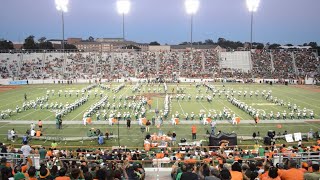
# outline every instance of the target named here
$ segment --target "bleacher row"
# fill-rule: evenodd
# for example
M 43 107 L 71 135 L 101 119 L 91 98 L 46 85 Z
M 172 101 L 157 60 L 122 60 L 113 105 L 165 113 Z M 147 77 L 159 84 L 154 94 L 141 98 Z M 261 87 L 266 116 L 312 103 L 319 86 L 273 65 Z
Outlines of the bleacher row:
M 0 142 L 0 156 L 1 160 L 0 169 L 0 174 L 2 179 L 7 179 L 11 177 L 18 180 L 25 179 L 46 179 L 50 180 L 55 179 L 86 179 L 90 180 L 95 179 L 104 180 L 125 179 L 136 180 L 151 179 L 146 172 L 145 167 L 153 167 L 157 168 L 165 166 L 169 168 L 172 164 L 171 178 L 168 172 L 166 178 L 158 177 L 157 179 L 189 179 L 184 176 L 192 176 L 191 180 L 204 180 L 215 177 L 221 179 L 237 180 L 250 179 L 271 180 L 265 177 L 271 177 L 275 175 L 269 173 L 272 167 L 278 169 L 276 175 L 282 180 L 290 180 L 294 177 L 299 180 L 310 179 L 309 176 L 314 176 L 319 178 L 320 140 L 315 143 L 308 143 L 313 146 L 308 146 L 299 142 L 297 146 L 294 144 L 275 144 L 271 146 L 252 145 L 231 147 L 224 143 L 219 147 L 215 147 L 183 146 L 178 148 L 152 149 L 150 151 L 134 147 L 101 147 L 92 147 L 88 149 L 88 147 L 61 147 L 54 141 L 50 147 L 34 146 L 30 147 L 26 142 L 20 149 L 20 145 L 6 145 Z M 23 157 L 30 157 L 24 161 Z M 152 173 L 159 173 L 159 171 L 155 171 Z
M 62 54 L 64 53 L 0 53 L 0 77 L 4 79 L 8 78 L 29 79 L 59 79 L 63 78 L 67 79 L 84 78 L 82 79 L 97 78 L 110 79 L 131 77 L 144 78 L 154 78 L 160 75 L 166 78 L 172 78 L 174 73 L 181 77 L 192 78 L 240 78 L 252 78 L 277 79 L 304 78 L 305 76 L 319 78 L 319 58 L 315 52 L 305 50 L 295 51 L 280 50 L 274 51 L 258 51 L 251 53 L 251 57 L 247 57 L 245 61 L 241 57 L 232 60 L 234 62 L 224 62 L 229 60 L 222 54 L 226 52 L 219 52 L 212 50 L 198 50 L 191 53 L 190 51 L 178 52 L 130 52 L 90 53 L 86 52 L 70 53 Z M 244 67 L 251 67 L 249 71 L 231 66 L 237 63 L 234 61 L 242 61 Z

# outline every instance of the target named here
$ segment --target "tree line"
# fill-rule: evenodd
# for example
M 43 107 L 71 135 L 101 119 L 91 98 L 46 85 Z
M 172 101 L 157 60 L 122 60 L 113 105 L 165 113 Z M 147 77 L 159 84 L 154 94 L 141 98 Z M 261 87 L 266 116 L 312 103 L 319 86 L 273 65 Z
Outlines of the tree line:
M 47 41 L 46 37 L 42 37 L 37 40 L 36 42 L 35 37 L 36 36 L 30 35 L 25 39 L 21 49 L 29 50 L 33 49 L 32 50 L 42 49 L 51 50 L 55 49 L 54 45 L 49 41 Z M 14 49 L 14 45 L 12 41 L 4 40 L 0 40 L 0 50 L 7 50 Z M 65 43 L 63 47 L 67 50 L 77 49 L 76 46 L 71 44 Z
M 249 49 L 250 47 L 250 43 L 248 42 L 244 42 L 228 40 L 224 38 L 218 38 L 218 39 L 215 43 L 212 39 L 208 39 L 204 41 L 198 41 L 194 42 L 191 44 L 195 46 L 200 45 L 218 45 L 223 48 L 228 49 L 235 50 L 241 48 Z M 279 49 L 281 45 L 282 44 L 276 43 L 266 43 L 266 44 L 258 42 L 253 42 L 252 44 L 252 48 L 255 49 L 261 49 L 259 50 L 266 49 Z M 317 49 L 320 54 L 320 46 L 318 46 L 317 42 L 310 42 L 308 43 L 304 43 L 299 46 L 311 46 L 313 50 L 314 49 Z M 149 45 L 159 45 L 161 44 L 156 41 L 152 41 L 154 42 L 150 42 Z M 178 45 L 190 45 L 191 43 L 192 42 L 183 42 Z M 292 44 L 283 44 L 286 46 L 295 46 Z
M 196 46 L 197 45 L 218 45 L 223 48 L 228 49 L 235 50 L 241 48 L 249 49 L 250 45 L 250 43 L 246 42 L 234 41 L 225 39 L 220 37 L 215 43 L 212 39 L 208 39 L 204 41 L 200 41 L 194 42 L 192 44 Z M 51 50 L 55 49 L 54 45 L 44 37 L 39 38 L 36 42 L 35 37 L 36 36 L 30 35 L 24 40 L 24 44 L 21 48 L 26 50 L 31 49 L 46 49 Z M 257 42 L 253 42 L 252 44 L 252 48 L 255 49 L 278 49 L 281 45 L 278 43 L 265 43 L 267 44 Z M 14 47 L 13 42 L 7 40 L 1 39 L 0 40 L 0 50 L 7 50 L 14 49 Z M 304 46 L 311 46 L 313 50 L 314 49 L 317 49 L 319 54 L 320 54 L 320 46 L 318 46 L 317 42 L 311 42 L 302 44 L 300 45 Z M 65 43 L 64 45 L 66 50 L 77 49 L 75 45 Z M 154 41 L 149 43 L 149 45 L 156 45 L 154 46 L 161 45 L 161 44 L 156 41 Z M 189 42 L 183 42 L 178 45 L 190 45 L 191 43 Z M 94 39 L 91 35 L 86 41 L 92 42 Z M 294 46 L 291 44 L 284 44 L 287 46 Z

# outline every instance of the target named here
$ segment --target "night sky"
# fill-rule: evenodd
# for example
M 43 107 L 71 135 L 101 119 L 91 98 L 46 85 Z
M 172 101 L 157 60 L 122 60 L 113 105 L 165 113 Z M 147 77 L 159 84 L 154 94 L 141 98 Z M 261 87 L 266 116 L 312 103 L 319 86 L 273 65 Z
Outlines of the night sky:
M 316 41 L 320 45 L 320 0 L 261 0 L 260 6 L 254 17 L 254 41 L 287 44 L 285 43 L 300 44 L 305 42 Z M 175 44 L 186 41 L 190 41 L 190 16 L 185 13 L 184 0 L 131 0 L 131 9 L 129 14 L 125 17 L 126 25 L 126 39 L 141 42 L 157 41 L 161 43 Z M 23 41 L 26 36 L 33 35 L 37 38 L 43 37 L 61 39 L 61 14 L 56 10 L 54 0 L 0 0 L 0 38 L 8 39 L 14 41 Z M 247 10 L 245 0 L 200 0 L 200 7 L 198 12 L 194 17 L 194 41 L 202 41 L 206 39 L 212 39 L 215 41 L 220 37 L 236 41 L 250 41 L 250 14 Z M 86 39 L 90 36 L 97 37 L 122 37 L 122 17 L 117 13 L 116 6 L 116 0 L 70 0 L 68 13 L 65 14 L 65 37 L 81 37 Z

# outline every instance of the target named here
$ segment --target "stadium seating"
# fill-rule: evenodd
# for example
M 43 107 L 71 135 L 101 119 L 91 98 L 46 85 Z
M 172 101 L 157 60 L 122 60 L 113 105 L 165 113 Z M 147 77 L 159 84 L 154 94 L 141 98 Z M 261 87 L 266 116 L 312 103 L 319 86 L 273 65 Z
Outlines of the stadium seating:
M 1 63 L 0 68 L 0 74 L 3 79 L 9 78 L 24 79 L 71 79 L 80 78 L 84 79 L 99 78 L 111 79 L 124 78 L 156 78 L 160 75 L 166 78 L 172 78 L 174 74 L 179 75 L 179 77 L 194 78 L 228 78 L 243 79 L 247 78 L 282 79 L 290 79 L 309 77 L 319 77 L 319 61 L 315 52 L 303 50 L 295 51 L 281 50 L 271 51 L 261 50 L 251 53 L 251 57 L 248 51 L 220 52 L 212 50 L 197 50 L 192 53 L 188 51 L 154 52 L 137 52 L 131 51 L 127 52 L 93 53 L 85 52 L 69 53 L 63 54 L 58 52 L 45 53 L 0 53 L 0 59 Z

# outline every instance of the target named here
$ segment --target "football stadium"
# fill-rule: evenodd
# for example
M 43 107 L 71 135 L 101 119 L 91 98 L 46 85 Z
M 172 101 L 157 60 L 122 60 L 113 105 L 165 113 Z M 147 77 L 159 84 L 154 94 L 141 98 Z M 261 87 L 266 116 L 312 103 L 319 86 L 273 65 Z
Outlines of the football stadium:
M 121 17 L 121 38 L 94 38 L 90 36 L 88 40 L 65 37 L 65 19 L 70 17 L 72 1 L 64 0 L 55 0 L 54 4 L 59 14 L 63 32 L 58 32 L 62 39 L 48 39 L 42 37 L 38 40 L 31 34 L 21 43 L 0 39 L 0 155 L 1 159 L 0 174 L 2 179 L 72 179 L 125 180 L 161 180 L 239 180 L 256 179 L 263 180 L 320 179 L 319 163 L 320 159 L 320 76 L 319 47 L 315 41 L 301 45 L 260 43 L 254 42 L 255 19 L 265 2 L 258 0 L 246 0 L 241 3 L 248 8 L 250 20 L 250 42 L 234 42 L 220 37 L 216 43 L 209 39 L 204 42 L 194 42 L 194 37 L 198 37 L 194 31 L 196 17 L 200 10 L 208 2 L 197 0 L 187 0 L 179 2 L 187 15 L 190 28 L 187 42 L 161 45 L 159 42 L 143 43 L 128 40 L 126 29 L 132 8 L 137 8 L 138 3 L 133 0 L 116 0 L 112 3 L 104 2 L 118 11 Z M 307 1 L 314 6 L 319 2 Z

